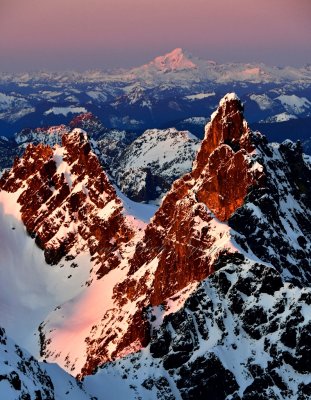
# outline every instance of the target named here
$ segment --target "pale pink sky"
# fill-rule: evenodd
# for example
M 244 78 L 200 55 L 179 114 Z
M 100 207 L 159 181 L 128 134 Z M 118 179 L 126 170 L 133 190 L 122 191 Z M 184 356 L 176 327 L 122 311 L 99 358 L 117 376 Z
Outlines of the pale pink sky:
M 177 47 L 181 47 L 196 56 L 221 62 L 236 61 L 261 61 L 271 65 L 302 65 L 311 62 L 311 0 L 108 0 L 0 0 L 0 71 L 13 71 L 48 69 L 52 70 L 105 68 L 135 66 L 142 64 Z

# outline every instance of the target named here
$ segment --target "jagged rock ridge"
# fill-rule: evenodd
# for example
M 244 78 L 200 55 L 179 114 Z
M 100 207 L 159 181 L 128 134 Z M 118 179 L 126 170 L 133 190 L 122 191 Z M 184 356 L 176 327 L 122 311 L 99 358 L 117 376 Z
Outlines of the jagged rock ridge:
M 221 221 L 226 221 L 231 214 L 242 204 L 250 188 L 260 184 L 264 177 L 262 167 L 258 164 L 256 155 L 251 155 L 247 150 L 253 151 L 250 141 L 251 132 L 243 119 L 242 111 L 239 101 L 235 98 L 228 97 L 223 101 L 211 122 L 207 125 L 205 138 L 196 159 L 192 173 L 175 182 L 171 190 L 163 201 L 162 205 L 151 223 L 147 228 L 143 241 L 137 245 L 137 250 L 131 262 L 131 274 L 135 274 L 145 264 L 158 257 L 159 261 L 155 275 L 154 290 L 155 302 L 159 302 L 186 286 L 189 282 L 201 280 L 213 271 L 212 264 L 217 255 L 212 256 L 207 252 L 212 249 L 217 236 L 217 224 Z M 237 147 L 235 152 L 231 147 Z M 235 128 L 230 130 L 231 125 Z
M 39 143 L 51 146 L 53 146 L 56 144 L 61 144 L 63 134 L 67 133 L 71 130 L 65 125 L 60 125 L 58 126 L 53 126 L 44 128 L 44 127 L 32 129 L 28 128 L 29 129 L 24 129 L 16 134 L 15 135 L 15 140 L 18 145 L 25 145 L 22 147 L 26 147 L 29 143 L 35 144 L 39 144 Z
M 110 168 L 113 160 L 119 158 L 123 150 L 136 138 L 136 134 L 129 132 L 121 131 L 114 129 L 107 129 L 97 117 L 90 112 L 76 115 L 67 125 L 61 125 L 31 129 L 30 128 L 24 129 L 15 134 L 15 143 L 10 145 L 13 149 L 18 146 L 11 159 L 13 160 L 16 155 L 21 156 L 28 144 L 43 144 L 53 146 L 56 144 L 62 145 L 62 136 L 77 128 L 84 130 L 88 135 L 91 140 L 92 149 L 95 151 L 106 171 L 110 173 Z
M 44 250 L 47 263 L 54 264 L 58 263 L 62 257 L 68 254 L 73 258 L 86 246 L 99 268 L 98 275 L 107 272 L 119 262 L 114 252 L 122 243 L 130 241 L 134 234 L 132 229 L 122 214 L 122 205 L 101 167 L 96 156 L 92 152 L 88 139 L 84 131 L 76 129 L 62 137 L 62 147 L 53 148 L 39 144 L 38 146 L 28 145 L 23 158 L 16 160 L 11 171 L 3 176 L 0 182 L 1 189 L 10 192 L 19 192 L 18 202 L 20 205 L 21 217 L 30 235 L 35 238 L 36 244 Z
M 147 291 L 145 316 L 149 321 L 150 344 L 143 350 L 102 367 L 95 376 L 85 380 L 88 387 L 100 380 L 104 383 L 111 375 L 121 380 L 127 380 L 131 393 L 128 398 L 203 399 L 209 397 L 222 400 L 289 399 L 307 399 L 311 396 L 310 345 L 311 330 L 310 315 L 310 177 L 310 163 L 302 154 L 300 145 L 287 141 L 282 144 L 268 144 L 262 135 L 251 133 L 241 117 L 241 105 L 235 97 L 228 96 L 206 129 L 206 138 L 216 132 L 220 133 L 214 142 L 203 143 L 192 174 L 176 182 L 145 232 L 145 236 L 131 260 L 130 280 L 121 287 L 131 301 L 142 296 L 144 279 L 153 270 L 153 282 Z M 193 247 L 200 252 L 198 259 L 187 257 L 180 251 L 170 252 L 176 242 L 177 249 L 194 237 L 194 228 L 187 237 L 179 233 L 185 233 L 202 208 L 205 213 L 209 212 L 209 220 L 199 220 L 199 227 L 205 229 Z M 245 170 L 238 184 L 234 211 L 224 195 L 231 192 L 230 185 L 237 185 L 234 168 L 236 155 L 242 151 L 248 160 L 249 171 Z M 210 167 L 215 152 L 219 154 L 229 147 L 232 151 L 225 175 Z M 207 182 L 210 195 L 212 178 L 216 180 L 214 196 L 204 196 L 206 203 L 198 202 L 198 194 Z M 213 270 L 217 271 L 196 285 L 185 285 L 196 280 L 195 273 L 203 272 L 207 275 Z M 190 191 L 192 195 L 192 215 L 186 200 Z M 231 129 L 230 120 L 240 120 L 241 124 Z M 203 255 L 213 255 L 200 264 Z M 146 248 L 154 250 L 149 259 Z M 213 233 L 217 246 L 213 250 Z M 214 213 L 206 211 L 207 207 L 213 208 Z M 165 266 L 161 271 L 161 259 Z M 214 233 L 218 227 L 218 238 Z M 214 125 L 221 123 L 216 130 Z M 178 258 L 174 265 L 174 257 Z
M 70 279 L 77 271 L 82 269 L 77 282 L 80 286 L 83 275 L 82 288 L 67 297 L 72 308 L 79 309 L 79 321 L 89 327 L 87 333 L 105 310 L 101 308 L 100 301 L 111 300 L 113 287 L 127 272 L 127 259 L 132 253 L 134 245 L 141 236 L 145 223 L 140 218 L 139 212 L 147 219 L 154 211 L 154 207 L 141 206 L 138 213 L 136 204 L 122 196 L 122 202 L 109 181 L 96 156 L 91 150 L 90 143 L 85 132 L 77 127 L 74 130 L 62 136 L 62 146 L 57 145 L 53 148 L 40 144 L 36 146 L 29 144 L 22 159 L 16 159 L 12 170 L 4 174 L 0 182 L 1 191 L 12 197 L 11 201 L 16 201 L 17 218 L 21 218 L 29 234 L 44 251 L 46 262 L 60 269 L 69 263 L 74 270 L 67 277 L 60 273 L 61 279 Z M 90 309 L 83 305 L 85 312 L 81 316 L 81 310 L 76 304 L 91 295 L 99 302 L 98 308 L 91 302 Z M 60 326 L 71 331 L 70 318 L 65 318 Z M 44 335 L 41 328 L 40 333 L 42 352 L 45 348 Z M 86 290 L 92 282 L 95 292 Z M 70 365 L 69 371 L 75 364 L 76 358 Z M 55 357 L 59 358 L 59 350 L 55 352 Z M 74 346 L 75 351 L 81 350 Z M 65 338 L 65 345 L 69 343 Z M 80 339 L 84 341 L 85 335 Z

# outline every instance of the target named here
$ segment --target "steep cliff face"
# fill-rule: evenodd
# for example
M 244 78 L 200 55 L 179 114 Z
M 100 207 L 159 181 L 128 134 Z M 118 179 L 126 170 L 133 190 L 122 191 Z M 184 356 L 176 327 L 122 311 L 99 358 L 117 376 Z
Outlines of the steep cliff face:
M 215 149 L 224 144 L 228 145 L 237 153 L 240 149 L 244 149 L 250 153 L 255 149 L 250 136 L 251 132 L 244 118 L 243 113 L 244 109 L 238 97 L 233 93 L 228 94 L 220 101 L 218 109 L 211 115 L 211 122 L 206 125 L 204 141 L 202 143 L 201 148 L 197 156 L 194 168 L 194 174 L 197 178 L 205 167 L 210 156 Z
M 184 287 L 187 283 L 203 279 L 214 270 L 214 265 L 221 253 L 241 250 L 249 254 L 253 253 L 265 262 L 271 262 L 288 278 L 310 284 L 310 272 L 307 265 L 311 257 L 310 248 L 310 165 L 304 158 L 300 146 L 288 141 L 280 145 L 268 144 L 263 136 L 258 133 L 252 133 L 243 118 L 241 105 L 238 99 L 232 95 L 227 95 L 221 102 L 219 108 L 206 128 L 206 134 L 192 172 L 175 182 L 152 221 L 147 228 L 142 242 L 138 243 L 134 256 L 131 260 L 130 275 L 134 277 L 136 272 L 143 268 L 148 269 L 148 263 L 157 258 L 158 267 L 156 268 L 151 301 L 155 305 Z M 280 253 L 279 248 L 284 249 L 284 253 Z
M 62 144 L 62 136 L 70 132 L 75 129 L 81 129 L 85 131 L 89 138 L 92 149 L 96 154 L 101 164 L 107 173 L 111 174 L 118 166 L 118 162 L 122 159 L 123 152 L 137 136 L 135 133 L 106 128 L 98 118 L 93 114 L 89 112 L 78 115 L 67 125 L 61 125 L 33 128 L 26 128 L 15 134 L 14 139 L 9 140 L 4 137 L 0 137 L 0 170 L 12 167 L 15 156 L 21 157 L 29 144 L 37 145 L 42 144 L 52 146 Z
M 228 222 L 231 227 L 243 235 L 244 240 L 239 242 L 243 248 L 249 247 L 258 258 L 273 265 L 282 275 L 285 279 L 299 286 L 310 286 L 311 280 L 310 262 L 311 258 L 311 205 L 310 201 L 311 195 L 311 165 L 309 159 L 303 155 L 300 143 L 295 144 L 290 141 L 286 141 L 281 144 L 268 144 L 263 138 L 256 143 L 260 156 L 259 162 L 264 166 L 266 179 L 263 187 L 253 190 L 247 197 L 245 202 L 230 218 Z
M 46 298 L 52 297 L 50 302 L 42 298 L 43 308 L 40 302 L 45 290 L 38 290 L 37 301 L 28 298 L 34 314 L 31 318 L 32 324 L 45 309 L 45 326 L 48 336 L 53 332 L 56 349 L 47 350 L 46 346 L 50 339 L 45 339 L 44 327 L 40 328 L 41 352 L 66 365 L 68 370 L 74 370 L 78 352 L 79 362 L 83 364 L 84 356 L 82 344 L 92 328 L 112 305 L 113 288 L 117 282 L 122 281 L 128 272 L 127 259 L 133 252 L 134 245 L 141 236 L 145 225 L 144 219 L 149 219 L 154 212 L 154 206 L 141 206 L 138 211 L 137 205 L 120 194 L 122 200 L 118 197 L 91 148 L 85 132 L 77 128 L 62 137 L 62 146 L 50 147 L 41 144 L 37 146 L 29 145 L 21 159 L 16 159 L 13 168 L 3 176 L 0 182 L 0 199 L 5 206 L 4 213 L 11 213 L 8 201 L 14 209 L 16 216 L 13 220 L 13 230 L 20 218 L 31 236 L 44 253 L 46 262 L 55 266 L 51 285 L 44 276 L 50 276 L 50 271 L 43 271 L 49 267 L 42 261 L 42 268 L 39 272 L 38 287 L 47 288 Z M 59 301 L 65 301 L 64 305 L 57 307 L 54 313 L 64 313 L 61 320 L 50 319 L 46 315 L 55 308 L 55 298 L 52 291 L 59 292 L 58 288 L 52 289 L 59 277 L 62 291 Z M 31 238 L 22 237 L 26 242 L 23 254 L 31 260 L 33 242 Z M 10 243 L 5 242 L 4 249 L 11 258 L 14 251 L 10 248 Z M 33 269 L 27 265 L 27 270 L 36 276 L 38 264 Z M 7 260 L 14 274 L 15 263 L 13 256 L 13 261 Z M 14 298 L 5 305 L 10 310 Z M 6 312 L 1 310 L 6 321 L 9 317 Z M 63 359 L 59 359 L 59 353 L 64 354 Z M 10 234 L 10 227 L 3 233 Z M 54 305 L 46 311 L 48 304 Z M 68 293 L 63 293 L 67 285 Z M 7 262 L 2 260 L 3 268 Z M 72 287 L 74 281 L 78 287 Z M 69 360 L 69 353 L 74 355 Z
M 252 188 L 261 186 L 264 179 L 263 167 L 257 162 L 258 156 L 252 143 L 252 135 L 243 117 L 241 104 L 235 96 L 227 95 L 222 101 L 217 111 L 206 128 L 206 135 L 199 152 L 192 172 L 174 183 L 172 188 L 163 201 L 162 205 L 147 229 L 143 241 L 137 245 L 137 249 L 131 262 L 130 274 L 134 276 L 140 268 L 148 268 L 147 264 L 157 257 L 158 261 L 158 266 L 155 273 L 153 300 L 154 304 L 159 303 L 191 282 L 203 279 L 213 271 L 213 265 L 220 252 L 235 250 L 233 245 L 230 241 L 230 230 L 226 224 L 221 225 L 242 205 L 247 194 Z M 227 245 L 220 246 L 218 242 L 221 235 L 224 245 L 227 239 Z
M 265 399 L 284 400 L 308 399 L 311 395 L 310 344 L 311 333 L 310 312 L 310 263 L 311 259 L 310 212 L 310 160 L 302 154 L 300 145 L 287 141 L 281 144 L 268 144 L 263 135 L 251 133 L 241 117 L 241 107 L 236 97 L 230 96 L 224 99 L 206 131 L 206 138 L 212 136 L 211 144 L 203 141 L 193 172 L 175 183 L 148 227 L 131 260 L 128 281 L 119 286 L 119 299 L 124 292 L 123 303 L 139 300 L 145 307 L 143 319 L 149 321 L 149 345 L 138 352 L 103 365 L 94 376 L 85 377 L 85 385 L 90 389 L 99 384 L 93 394 L 105 389 L 107 380 L 113 377 L 129 387 L 128 399 L 188 399 L 250 400 Z M 241 122 L 240 129 L 232 129 L 232 138 L 226 129 L 231 118 L 222 112 L 226 109 L 233 118 Z M 91 365 L 92 344 L 99 343 L 99 338 L 94 331 L 86 367 Z M 236 160 L 239 156 L 244 161 L 237 165 Z M 213 125 L 214 120 L 218 126 L 217 130 Z

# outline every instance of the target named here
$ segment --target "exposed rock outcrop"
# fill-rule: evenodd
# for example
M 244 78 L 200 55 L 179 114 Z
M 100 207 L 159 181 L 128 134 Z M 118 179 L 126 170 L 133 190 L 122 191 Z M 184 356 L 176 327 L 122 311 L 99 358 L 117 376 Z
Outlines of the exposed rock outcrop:
M 163 300 L 184 287 L 190 282 L 202 280 L 213 271 L 213 264 L 218 255 L 213 253 L 218 249 L 213 247 L 218 237 L 217 226 L 221 232 L 222 228 L 219 221 L 226 221 L 243 203 L 246 196 L 250 190 L 261 185 L 264 179 L 263 168 L 257 161 L 257 155 L 252 153 L 255 148 L 252 144 L 252 135 L 243 117 L 241 104 L 236 97 L 229 95 L 222 100 L 217 111 L 206 128 L 206 133 L 192 172 L 175 182 L 146 231 L 143 241 L 139 243 L 131 263 L 130 275 L 134 274 L 145 264 L 157 257 L 159 261 L 155 274 L 152 299 L 153 304 L 159 304 Z M 236 148 L 235 152 L 232 147 Z
M 166 195 L 160 208 L 146 229 L 143 240 L 138 243 L 134 254 L 130 261 L 130 268 L 128 277 L 124 282 L 120 282 L 114 289 L 115 302 L 118 306 L 117 314 L 122 321 L 123 309 L 132 304 L 132 315 L 127 316 L 128 326 L 126 335 L 122 335 L 117 320 L 115 325 L 116 345 L 112 353 L 107 353 L 109 335 L 104 334 L 109 324 L 106 315 L 88 339 L 88 354 L 87 361 L 82 373 L 89 374 L 98 362 L 98 357 L 94 363 L 94 353 L 101 353 L 103 362 L 112 357 L 117 357 L 129 351 L 135 342 L 134 348 L 144 346 L 149 337 L 149 327 L 146 321 L 146 315 L 141 311 L 150 305 L 159 305 L 169 297 L 188 286 L 205 278 L 215 270 L 214 265 L 219 265 L 223 259 L 230 260 L 238 250 L 231 236 L 230 228 L 214 216 L 228 218 L 243 202 L 246 195 L 253 187 L 260 186 L 264 178 L 263 169 L 257 162 L 257 155 L 252 144 L 252 134 L 243 118 L 241 103 L 234 95 L 228 95 L 222 102 L 206 129 L 206 137 L 199 152 L 193 171 L 174 183 L 170 192 Z M 206 149 L 205 142 L 210 140 L 210 134 L 214 134 L 215 148 Z M 240 125 L 232 130 L 232 138 L 227 127 L 234 123 Z M 214 178 L 220 183 L 212 189 L 209 182 Z M 223 141 L 235 143 L 236 151 Z M 210 151 L 210 156 L 205 159 L 201 153 Z M 228 156 L 223 163 L 223 158 L 216 157 L 223 153 Z M 230 202 L 231 193 L 235 201 Z M 226 194 L 226 202 L 221 200 Z M 224 126 L 219 128 L 221 120 Z M 220 137 L 216 138 L 217 129 Z M 235 188 L 241 187 L 240 192 Z M 107 337 L 103 342 L 102 337 Z M 240 254 L 242 261 L 244 256 Z
M 56 147 L 55 151 L 51 147 L 40 144 L 36 146 L 29 144 L 22 159 L 16 159 L 12 170 L 3 176 L 0 182 L 0 189 L 10 192 L 19 192 L 18 202 L 20 206 L 21 217 L 30 235 L 35 238 L 37 244 L 44 250 L 47 263 L 52 264 L 58 263 L 63 256 L 70 253 L 73 257 L 86 246 L 90 253 L 96 261 L 99 275 L 105 274 L 119 264 L 119 259 L 115 254 L 122 243 L 128 242 L 134 235 L 133 230 L 126 221 L 122 213 L 122 205 L 101 166 L 97 158 L 91 150 L 90 144 L 84 131 L 76 129 L 62 137 L 62 147 Z

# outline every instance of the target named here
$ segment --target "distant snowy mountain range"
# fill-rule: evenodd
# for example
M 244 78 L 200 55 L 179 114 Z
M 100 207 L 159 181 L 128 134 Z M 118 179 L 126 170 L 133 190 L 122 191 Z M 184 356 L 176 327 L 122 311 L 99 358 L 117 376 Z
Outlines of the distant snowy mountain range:
M 84 112 L 91 112 L 98 116 L 108 128 L 124 129 L 140 133 L 147 129 L 176 127 L 181 130 L 189 130 L 199 136 L 206 121 L 202 121 L 216 106 L 225 93 L 234 89 L 246 106 L 246 116 L 251 124 L 259 123 L 262 131 L 267 134 L 275 134 L 275 125 L 282 124 L 284 133 L 290 135 L 296 125 L 302 140 L 309 140 L 311 109 L 311 67 L 270 67 L 263 64 L 245 63 L 219 64 L 213 61 L 206 61 L 190 55 L 178 47 L 166 55 L 157 57 L 152 61 L 145 65 L 127 70 L 74 72 L 58 73 L 41 72 L 20 74 L 0 73 L 0 135 L 8 137 L 26 127 L 50 126 L 68 123 L 75 115 Z M 281 140 L 286 137 L 276 139 Z
M 293 81 L 310 82 L 311 78 L 311 69 L 310 65 L 301 68 L 291 67 L 270 67 L 264 64 L 244 63 L 235 63 L 219 64 L 214 61 L 208 61 L 197 58 L 180 48 L 177 48 L 163 56 L 159 56 L 147 64 L 127 70 L 118 70 L 107 72 L 99 70 L 92 71 L 88 71 L 81 73 L 72 71 L 61 73 L 56 72 L 52 73 L 47 72 L 23 73 L 12 74 L 8 73 L 2 73 L 0 78 L 4 81 L 18 82 L 24 87 L 31 82 L 35 83 L 44 81 L 49 82 L 57 81 L 64 82 L 81 80 L 85 82 L 122 82 L 126 83 L 140 80 L 145 81 L 149 78 L 148 84 L 151 88 L 157 82 L 161 81 L 169 83 L 173 77 L 168 74 L 177 74 L 176 78 L 182 80 L 185 78 L 183 74 L 188 73 L 187 79 L 192 76 L 194 80 L 202 79 L 206 79 L 217 82 L 229 82 L 240 81 L 260 83 L 265 83 L 288 82 Z

